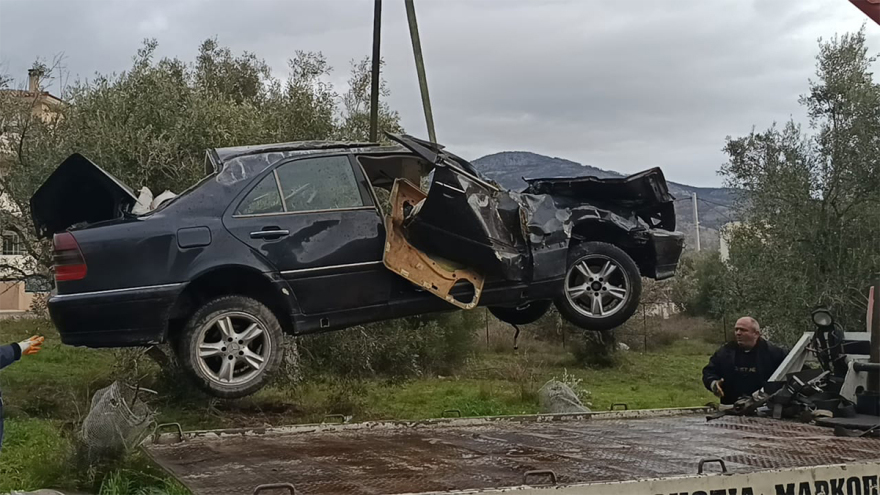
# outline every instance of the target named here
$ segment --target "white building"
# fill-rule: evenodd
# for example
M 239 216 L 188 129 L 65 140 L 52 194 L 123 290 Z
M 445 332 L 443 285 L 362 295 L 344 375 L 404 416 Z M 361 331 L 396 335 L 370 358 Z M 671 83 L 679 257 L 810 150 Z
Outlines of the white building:
M 724 224 L 719 231 L 719 243 L 720 241 L 719 250 L 720 258 L 722 262 L 727 262 L 729 258 L 729 252 L 730 236 L 734 229 L 741 225 L 741 222 L 735 222 L 737 221 Z
M 35 294 L 48 290 L 46 281 L 37 277 L 29 277 L 24 281 L 0 282 L 0 313 L 26 311 L 30 308 Z M 16 277 L 20 276 L 20 269 L 27 272 L 35 262 L 26 252 L 23 244 L 16 233 L 0 226 L 0 266 L 13 268 L 0 269 L 0 278 Z M 28 90 L 1 90 L 3 100 L 13 102 L 19 99 L 26 99 L 31 103 L 33 116 L 44 119 L 52 116 L 61 100 L 57 97 L 39 89 L 40 72 L 29 70 Z M 0 136 L 0 174 L 4 174 L 3 155 L 9 152 L 8 147 L 14 143 L 16 135 L 4 131 Z M 0 208 L 17 216 L 22 214 L 13 202 L 5 195 L 0 195 Z

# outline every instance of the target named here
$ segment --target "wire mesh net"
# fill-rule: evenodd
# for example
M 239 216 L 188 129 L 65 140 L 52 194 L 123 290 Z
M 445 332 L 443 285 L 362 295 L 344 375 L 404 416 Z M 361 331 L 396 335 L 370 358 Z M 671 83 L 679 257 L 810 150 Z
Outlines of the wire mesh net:
M 143 401 L 139 400 L 137 391 L 117 381 L 95 393 L 92 399 L 90 410 L 82 426 L 82 435 L 90 457 L 104 457 L 118 455 L 139 445 L 148 433 L 149 426 L 153 423 L 154 413 Z

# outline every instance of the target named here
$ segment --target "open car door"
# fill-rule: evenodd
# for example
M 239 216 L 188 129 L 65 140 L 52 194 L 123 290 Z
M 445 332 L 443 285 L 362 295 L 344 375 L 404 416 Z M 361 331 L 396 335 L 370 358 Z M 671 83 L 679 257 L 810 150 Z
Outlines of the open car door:
M 408 217 L 425 199 L 427 195 L 417 186 L 404 178 L 399 178 L 394 181 L 391 194 L 391 211 L 385 218 L 386 238 L 383 261 L 386 268 L 453 305 L 463 309 L 473 309 L 478 304 L 485 280 L 482 275 L 450 260 L 419 250 L 408 241 L 404 226 Z
M 388 134 L 391 139 L 401 144 L 434 166 L 433 176 L 427 196 L 404 208 L 400 226 L 406 241 L 419 251 L 447 260 L 483 277 L 495 277 L 510 280 L 523 280 L 529 272 L 529 255 L 521 220 L 520 206 L 507 191 L 481 177 L 468 162 L 443 150 L 442 146 L 420 140 L 411 136 Z M 392 194 L 392 205 L 396 201 Z

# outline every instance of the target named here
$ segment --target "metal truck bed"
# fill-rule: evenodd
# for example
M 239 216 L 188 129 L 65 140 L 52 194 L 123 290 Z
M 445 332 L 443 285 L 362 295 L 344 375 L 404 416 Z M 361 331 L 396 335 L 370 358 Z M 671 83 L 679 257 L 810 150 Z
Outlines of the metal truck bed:
M 145 447 L 147 454 L 197 494 L 250 494 L 261 484 L 291 483 L 299 494 L 365 494 L 443 493 L 453 491 L 501 491 L 511 487 L 518 493 L 646 493 L 741 494 L 814 493 L 827 486 L 826 493 L 835 493 L 830 481 L 821 481 L 820 466 L 830 478 L 845 484 L 864 472 L 858 493 L 872 493 L 880 470 L 880 439 L 834 437 L 830 429 L 763 418 L 725 417 L 707 423 L 704 409 L 673 409 L 648 411 L 625 411 L 593 414 L 449 419 L 414 422 L 385 422 L 307 425 L 273 429 L 252 429 L 192 432 L 180 436 L 176 433 L 157 435 Z M 702 459 L 722 459 L 731 476 L 696 476 Z M 705 465 L 706 472 L 720 473 L 720 462 Z M 809 492 L 801 491 L 797 479 L 813 484 Z M 696 491 L 687 491 L 687 482 L 695 483 Z M 765 493 L 761 480 L 772 482 Z M 850 474 L 837 476 L 840 469 Z

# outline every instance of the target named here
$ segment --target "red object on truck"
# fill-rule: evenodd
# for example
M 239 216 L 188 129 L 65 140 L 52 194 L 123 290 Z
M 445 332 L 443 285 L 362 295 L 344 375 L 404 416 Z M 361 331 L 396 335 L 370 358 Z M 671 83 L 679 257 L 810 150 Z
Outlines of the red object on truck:
M 850 0 L 851 3 L 858 8 L 876 23 L 880 25 L 880 0 Z

